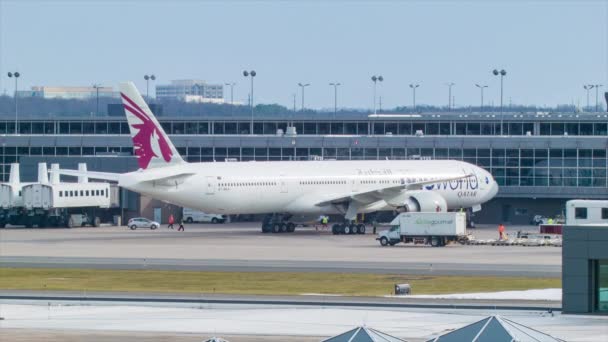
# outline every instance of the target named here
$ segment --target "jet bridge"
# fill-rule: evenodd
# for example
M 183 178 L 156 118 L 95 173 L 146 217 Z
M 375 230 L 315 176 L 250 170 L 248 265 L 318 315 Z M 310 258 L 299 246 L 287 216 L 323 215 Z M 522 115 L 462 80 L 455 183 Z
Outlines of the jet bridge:
M 0 184 L 0 227 L 4 227 L 8 223 L 15 225 L 24 225 L 28 227 L 35 225 L 42 227 L 48 225 L 52 226 L 69 225 L 71 215 L 75 214 L 90 217 L 86 222 L 94 222 L 97 226 L 99 222 L 98 214 L 105 214 L 96 210 L 100 208 L 107 209 L 119 207 L 119 192 L 117 186 L 101 182 L 89 182 L 86 177 L 79 177 L 77 183 L 60 183 L 59 173 L 51 173 L 50 182 L 46 163 L 38 163 L 38 180 L 34 183 L 20 183 L 19 174 L 19 164 L 12 164 L 10 182 Z M 79 170 L 86 171 L 86 164 L 79 164 Z M 52 164 L 51 169 L 59 169 L 59 164 Z

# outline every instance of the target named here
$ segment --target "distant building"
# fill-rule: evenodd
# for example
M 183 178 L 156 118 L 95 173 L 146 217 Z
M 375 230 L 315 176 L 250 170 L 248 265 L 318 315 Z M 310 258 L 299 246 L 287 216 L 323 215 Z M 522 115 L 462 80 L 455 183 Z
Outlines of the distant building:
M 101 87 L 97 88 L 93 87 L 66 87 L 44 86 L 34 86 L 29 90 L 18 91 L 18 97 L 38 97 L 48 99 L 60 98 L 61 99 L 78 99 L 85 100 L 97 97 L 97 92 L 100 97 L 109 97 L 118 98 L 118 92 L 115 92 L 112 87 Z
M 169 85 L 156 85 L 156 97 L 160 100 L 166 99 L 169 100 L 178 100 L 188 102 L 213 103 L 224 103 L 223 94 L 223 85 L 219 84 L 208 84 L 201 80 L 194 80 L 173 80 Z

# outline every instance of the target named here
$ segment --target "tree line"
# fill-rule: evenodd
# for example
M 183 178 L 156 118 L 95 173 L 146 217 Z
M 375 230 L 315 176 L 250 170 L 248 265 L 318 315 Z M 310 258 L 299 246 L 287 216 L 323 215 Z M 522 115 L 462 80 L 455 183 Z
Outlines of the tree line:
M 108 104 L 121 104 L 118 98 L 100 97 L 98 103 L 96 98 L 88 99 L 48 99 L 37 97 L 24 97 L 18 99 L 18 110 L 20 118 L 99 117 L 108 117 Z M 175 100 L 164 100 L 152 99 L 150 104 L 162 105 L 162 116 L 185 117 L 248 117 L 251 113 L 250 106 L 244 105 L 216 104 L 212 103 L 191 103 Z M 305 114 L 307 118 L 322 117 L 331 117 L 335 114 L 333 110 L 319 110 L 307 109 L 303 112 L 299 110 L 294 111 L 284 106 L 277 104 L 257 104 L 254 109 L 254 114 L 258 116 L 271 117 L 296 118 L 301 115 Z M 401 113 L 405 114 L 420 113 L 469 113 L 482 111 L 480 106 L 460 107 L 449 109 L 444 106 L 418 105 L 415 110 L 409 106 L 402 106 L 378 111 L 378 113 Z M 553 107 L 513 105 L 503 107 L 503 112 L 571 112 L 576 112 L 577 108 L 573 105 L 560 105 Z M 12 118 L 15 114 L 15 102 L 13 97 L 2 95 L 0 99 L 0 118 Z M 367 117 L 369 109 L 339 109 L 335 116 L 354 116 Z M 483 112 L 501 112 L 499 107 L 484 106 Z

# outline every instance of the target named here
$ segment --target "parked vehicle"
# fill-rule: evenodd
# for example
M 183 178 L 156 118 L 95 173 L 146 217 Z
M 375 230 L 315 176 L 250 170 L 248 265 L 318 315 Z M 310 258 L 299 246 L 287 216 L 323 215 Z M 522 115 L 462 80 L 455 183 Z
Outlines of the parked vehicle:
M 429 244 L 434 247 L 441 247 L 452 241 L 458 241 L 462 242 L 466 241 L 466 214 L 461 212 L 446 212 L 440 213 L 432 212 L 410 212 L 398 214 L 391 223 L 392 229 L 381 231 L 376 239 L 383 246 L 391 245 L 392 246 L 400 242 L 409 242 Z
M 138 218 L 131 218 L 128 222 L 127 226 L 132 230 L 134 230 L 138 228 L 148 228 L 153 230 L 157 229 L 160 225 L 158 222 L 150 220 L 146 218 L 140 217 L 136 217 Z
M 212 214 L 206 213 L 192 209 L 188 208 L 183 208 L 182 216 L 185 222 L 190 223 L 196 222 L 211 223 L 224 223 L 226 220 L 226 216 L 219 214 Z
M 530 223 L 532 225 L 536 225 L 536 226 L 547 223 L 548 218 L 542 215 L 535 215 L 532 219 Z
M 80 227 L 84 227 L 87 225 L 95 227 L 100 227 L 101 222 L 99 217 L 92 217 L 84 213 L 81 214 L 73 214 L 69 215 L 67 223 L 68 228 Z
M 566 202 L 566 225 L 608 225 L 608 200 L 571 200 Z

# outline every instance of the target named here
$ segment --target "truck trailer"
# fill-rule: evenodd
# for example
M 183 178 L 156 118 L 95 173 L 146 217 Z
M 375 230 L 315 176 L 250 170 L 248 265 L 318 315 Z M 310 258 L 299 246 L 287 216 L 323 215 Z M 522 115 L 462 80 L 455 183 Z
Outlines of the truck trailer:
M 467 240 L 466 227 L 466 214 L 462 212 L 408 212 L 397 215 L 390 224 L 392 228 L 379 232 L 377 239 L 382 246 L 393 245 L 401 242 L 406 243 L 410 242 L 428 244 L 434 247 L 442 247 L 450 242 L 455 241 L 463 242 Z

